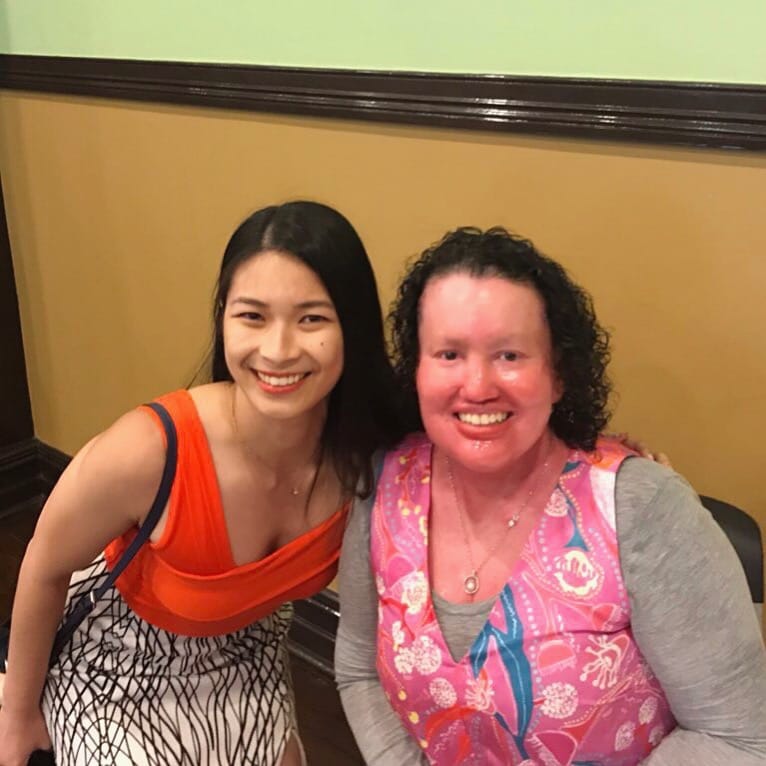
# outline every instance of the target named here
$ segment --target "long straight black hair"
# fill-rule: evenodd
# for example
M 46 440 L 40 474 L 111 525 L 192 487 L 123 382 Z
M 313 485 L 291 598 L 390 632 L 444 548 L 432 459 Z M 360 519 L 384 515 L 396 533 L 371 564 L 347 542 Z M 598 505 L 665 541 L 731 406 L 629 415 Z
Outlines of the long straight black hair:
M 241 223 L 232 236 L 225 250 L 216 287 L 213 320 L 212 381 L 233 381 L 224 356 L 223 327 L 224 310 L 234 274 L 241 265 L 264 251 L 280 251 L 299 259 L 318 276 L 332 300 L 339 318 L 344 341 L 344 364 L 341 377 L 329 396 L 327 416 L 321 439 L 325 454 L 329 455 L 347 493 L 368 494 L 372 487 L 371 457 L 376 450 L 391 447 L 405 435 L 407 428 L 393 371 L 386 352 L 380 304 L 374 274 L 364 245 L 350 222 L 333 208 L 312 201 L 294 201 L 258 210 Z

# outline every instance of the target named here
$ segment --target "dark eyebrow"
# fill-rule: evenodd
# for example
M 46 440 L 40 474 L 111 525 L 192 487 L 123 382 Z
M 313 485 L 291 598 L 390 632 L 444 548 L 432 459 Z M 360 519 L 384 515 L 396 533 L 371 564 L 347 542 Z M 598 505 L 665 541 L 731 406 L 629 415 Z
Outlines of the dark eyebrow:
M 330 301 L 320 300 L 312 300 L 296 304 L 295 308 L 302 310 L 321 308 L 334 311 L 334 306 Z M 232 301 L 232 304 L 243 304 L 261 309 L 268 308 L 268 303 L 254 298 L 244 297 L 238 297 Z
M 334 311 L 334 306 L 331 301 L 317 300 L 312 301 L 308 301 L 297 304 L 296 308 L 304 310 L 316 308 L 323 308 L 329 310 Z
M 231 301 L 232 304 L 240 303 L 258 308 L 266 308 L 268 304 L 265 303 L 256 299 L 244 297 L 239 297 Z
M 500 338 L 496 346 L 501 347 L 508 344 L 513 345 L 522 341 L 527 337 L 522 333 L 511 333 Z M 471 340 L 464 338 L 445 337 L 438 341 L 436 345 L 448 347 L 460 347 Z

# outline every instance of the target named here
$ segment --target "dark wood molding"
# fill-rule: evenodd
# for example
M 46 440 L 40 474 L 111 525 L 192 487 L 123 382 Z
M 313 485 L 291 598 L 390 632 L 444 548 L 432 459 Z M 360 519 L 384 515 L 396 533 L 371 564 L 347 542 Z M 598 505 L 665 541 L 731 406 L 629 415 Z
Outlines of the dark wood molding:
M 9 236 L 7 226 L 2 185 L 0 180 L 0 449 L 32 438 L 34 433 L 25 362 L 17 295 Z
M 55 484 L 71 460 L 70 456 L 63 452 L 39 440 L 35 440 L 37 443 L 37 448 L 39 463 L 39 471 L 45 495 L 49 494 Z
M 311 116 L 568 137 L 745 150 L 766 150 L 766 86 L 656 81 L 341 70 L 242 65 L 16 55 L 0 54 L 0 88 Z
M 23 511 L 39 509 L 43 496 L 43 489 L 40 472 L 38 441 L 32 437 L 0 448 L 0 517 Z
M 36 438 L 31 437 L 0 448 L 0 517 L 28 510 L 36 514 L 71 459 L 68 455 L 42 442 Z
M 294 602 L 295 612 L 289 635 L 289 647 L 292 652 L 328 674 L 333 676 L 335 639 L 339 618 L 339 603 L 337 594 L 328 588 L 310 598 Z

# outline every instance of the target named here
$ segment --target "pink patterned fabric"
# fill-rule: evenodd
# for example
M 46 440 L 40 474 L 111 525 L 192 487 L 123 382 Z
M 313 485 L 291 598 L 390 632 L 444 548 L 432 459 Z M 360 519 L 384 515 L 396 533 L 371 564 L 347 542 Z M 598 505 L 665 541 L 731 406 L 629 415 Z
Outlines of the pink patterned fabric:
M 640 653 L 631 633 L 629 604 L 620 569 L 615 528 L 614 491 L 617 468 L 629 452 L 608 441 L 600 442 L 595 453 L 572 453 L 540 519 L 482 629 L 465 657 L 455 663 L 446 645 L 433 608 L 428 568 L 428 529 L 432 446 L 424 435 L 414 435 L 386 457 L 372 516 L 371 555 L 379 597 L 378 673 L 389 702 L 431 763 L 439 766 L 521 764 L 528 766 L 631 766 L 640 762 L 675 725 L 662 689 Z

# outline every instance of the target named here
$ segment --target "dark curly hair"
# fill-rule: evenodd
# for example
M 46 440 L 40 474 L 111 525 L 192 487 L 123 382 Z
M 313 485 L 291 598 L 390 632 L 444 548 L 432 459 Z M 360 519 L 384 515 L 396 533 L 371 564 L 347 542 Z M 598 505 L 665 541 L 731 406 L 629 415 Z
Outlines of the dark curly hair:
M 409 406 L 413 413 L 417 411 L 415 376 L 419 358 L 418 324 L 420 299 L 429 280 L 451 273 L 462 272 L 475 277 L 498 276 L 533 287 L 543 300 L 552 343 L 554 368 L 563 388 L 563 395 L 553 408 L 549 422 L 552 432 L 570 447 L 592 450 L 598 436 L 609 420 L 608 402 L 611 386 L 606 370 L 610 355 L 608 334 L 597 321 L 590 295 L 573 281 L 561 265 L 540 253 L 530 241 L 509 232 L 504 227 L 494 227 L 485 231 L 472 227 L 463 227 L 450 232 L 420 255 L 409 268 L 399 287 L 396 299 L 388 318 L 391 328 L 395 371 L 409 399 Z

